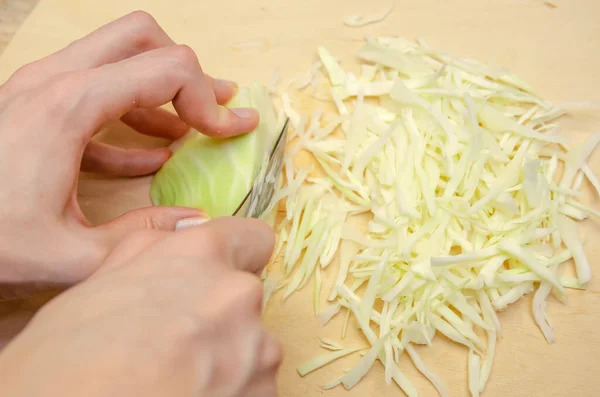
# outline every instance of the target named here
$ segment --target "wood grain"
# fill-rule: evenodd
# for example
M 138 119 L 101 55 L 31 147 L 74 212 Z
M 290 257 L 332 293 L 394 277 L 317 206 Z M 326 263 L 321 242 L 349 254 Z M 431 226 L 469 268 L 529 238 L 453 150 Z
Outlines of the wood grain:
M 0 54 L 2 53 L 20 26 L 38 2 L 38 0 L 0 0 Z

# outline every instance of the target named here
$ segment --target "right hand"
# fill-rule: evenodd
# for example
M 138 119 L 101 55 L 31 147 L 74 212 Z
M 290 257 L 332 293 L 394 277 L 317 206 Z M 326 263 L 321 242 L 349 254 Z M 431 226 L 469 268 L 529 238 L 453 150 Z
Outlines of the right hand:
M 175 232 L 143 231 L 134 233 L 114 250 L 104 266 L 87 280 L 57 297 L 38 312 L 23 332 L 12 341 L 0 355 L 0 373 L 2 377 L 2 395 L 13 396 L 67 396 L 222 397 L 276 397 L 275 376 L 281 361 L 281 346 L 264 330 L 261 320 L 262 289 L 258 276 L 272 255 L 274 236 L 270 228 L 256 219 L 218 218 L 192 228 Z

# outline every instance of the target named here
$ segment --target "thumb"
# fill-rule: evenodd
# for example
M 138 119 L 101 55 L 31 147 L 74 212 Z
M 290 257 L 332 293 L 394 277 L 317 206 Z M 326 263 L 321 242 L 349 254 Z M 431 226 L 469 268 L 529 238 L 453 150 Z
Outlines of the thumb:
M 96 230 L 102 234 L 109 244 L 113 246 L 118 244 L 124 239 L 134 232 L 146 230 L 175 231 L 177 224 L 183 225 L 199 223 L 209 218 L 205 212 L 196 209 L 183 207 L 170 207 L 157 206 L 153 207 L 148 207 L 130 211 L 117 218 L 97 227 Z

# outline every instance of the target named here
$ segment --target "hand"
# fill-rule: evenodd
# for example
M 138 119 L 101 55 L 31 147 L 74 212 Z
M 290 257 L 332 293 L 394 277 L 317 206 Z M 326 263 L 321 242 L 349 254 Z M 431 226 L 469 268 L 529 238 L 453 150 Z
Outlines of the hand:
M 214 79 L 204 74 L 193 51 L 188 47 L 175 44 L 148 14 L 136 12 L 103 27 L 51 56 L 22 67 L 0 89 L 0 185 L 0 284 L 6 286 L 34 283 L 69 285 L 88 277 L 126 236 L 139 229 L 172 230 L 180 219 L 202 216 L 201 212 L 193 209 L 156 207 L 136 210 L 99 227 L 91 227 L 78 205 L 76 196 L 79 170 L 110 173 L 126 177 L 153 173 L 171 156 L 167 148 L 155 150 L 135 149 L 128 150 L 91 141 L 92 137 L 108 123 L 119 119 L 144 134 L 174 139 L 186 133 L 190 126 L 212 136 L 230 136 L 252 131 L 258 123 L 258 112 L 245 108 L 230 110 L 223 106 L 235 93 L 235 84 Z M 158 108 L 171 100 L 179 116 Z
M 0 355 L 0 373 L 2 377 L 2 394 L 9 396 L 69 396 L 220 397 L 276 397 L 275 375 L 281 361 L 281 346 L 263 329 L 260 318 L 262 290 L 257 276 L 268 261 L 273 249 L 274 237 L 270 228 L 256 219 L 222 218 L 210 221 L 200 226 L 176 232 L 145 231 L 135 233 L 119 245 L 98 273 L 59 296 L 39 311 L 27 327 Z

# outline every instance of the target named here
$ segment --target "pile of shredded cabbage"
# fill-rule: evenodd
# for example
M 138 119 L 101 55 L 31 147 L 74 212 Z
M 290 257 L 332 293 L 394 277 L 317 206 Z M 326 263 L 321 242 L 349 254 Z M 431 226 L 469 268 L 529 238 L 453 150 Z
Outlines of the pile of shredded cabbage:
M 582 143 L 570 142 L 559 134 L 555 120 L 565 112 L 539 96 L 532 88 L 509 71 L 473 60 L 455 58 L 433 50 L 424 41 L 411 42 L 397 37 L 368 38 L 358 55 L 362 62 L 360 76 L 346 71 L 326 49 L 318 48 L 319 60 L 295 88 L 312 88 L 315 98 L 334 100 L 338 115 L 317 111 L 308 118 L 295 111 L 287 92 L 282 95 L 283 112 L 292 120 L 296 132 L 289 143 L 282 185 L 274 201 L 285 204 L 285 218 L 280 224 L 276 256 L 282 257 L 282 271 L 265 274 L 265 302 L 275 290 L 282 289 L 284 299 L 308 284 L 314 287 L 314 307 L 325 324 L 337 314 L 354 318 L 370 345 L 352 368 L 323 387 L 354 387 L 378 358 L 384 366 L 386 382 L 395 382 L 409 396 L 418 396 L 417 389 L 398 367 L 403 351 L 443 397 L 449 395 L 443 381 L 421 361 L 414 344 L 429 344 L 438 333 L 468 349 L 469 389 L 474 397 L 484 390 L 492 368 L 500 324 L 496 313 L 533 291 L 533 315 L 549 344 L 555 339 L 544 308 L 550 292 L 563 301 L 566 288 L 585 288 L 590 279 L 590 268 L 575 222 L 600 213 L 577 200 L 585 178 L 600 195 L 600 183 L 586 163 L 600 139 L 600 132 Z M 298 367 L 301 377 L 339 358 L 365 349 L 322 339 L 321 347 L 332 351 Z M 320 271 L 335 262 L 338 273 L 333 285 L 323 285 Z M 311 153 L 315 166 L 297 167 L 293 160 L 301 151 Z M 322 71 L 329 79 L 326 93 L 314 82 Z M 320 295 L 327 296 L 328 307 L 319 307 Z M 575 278 L 567 272 L 573 263 Z

